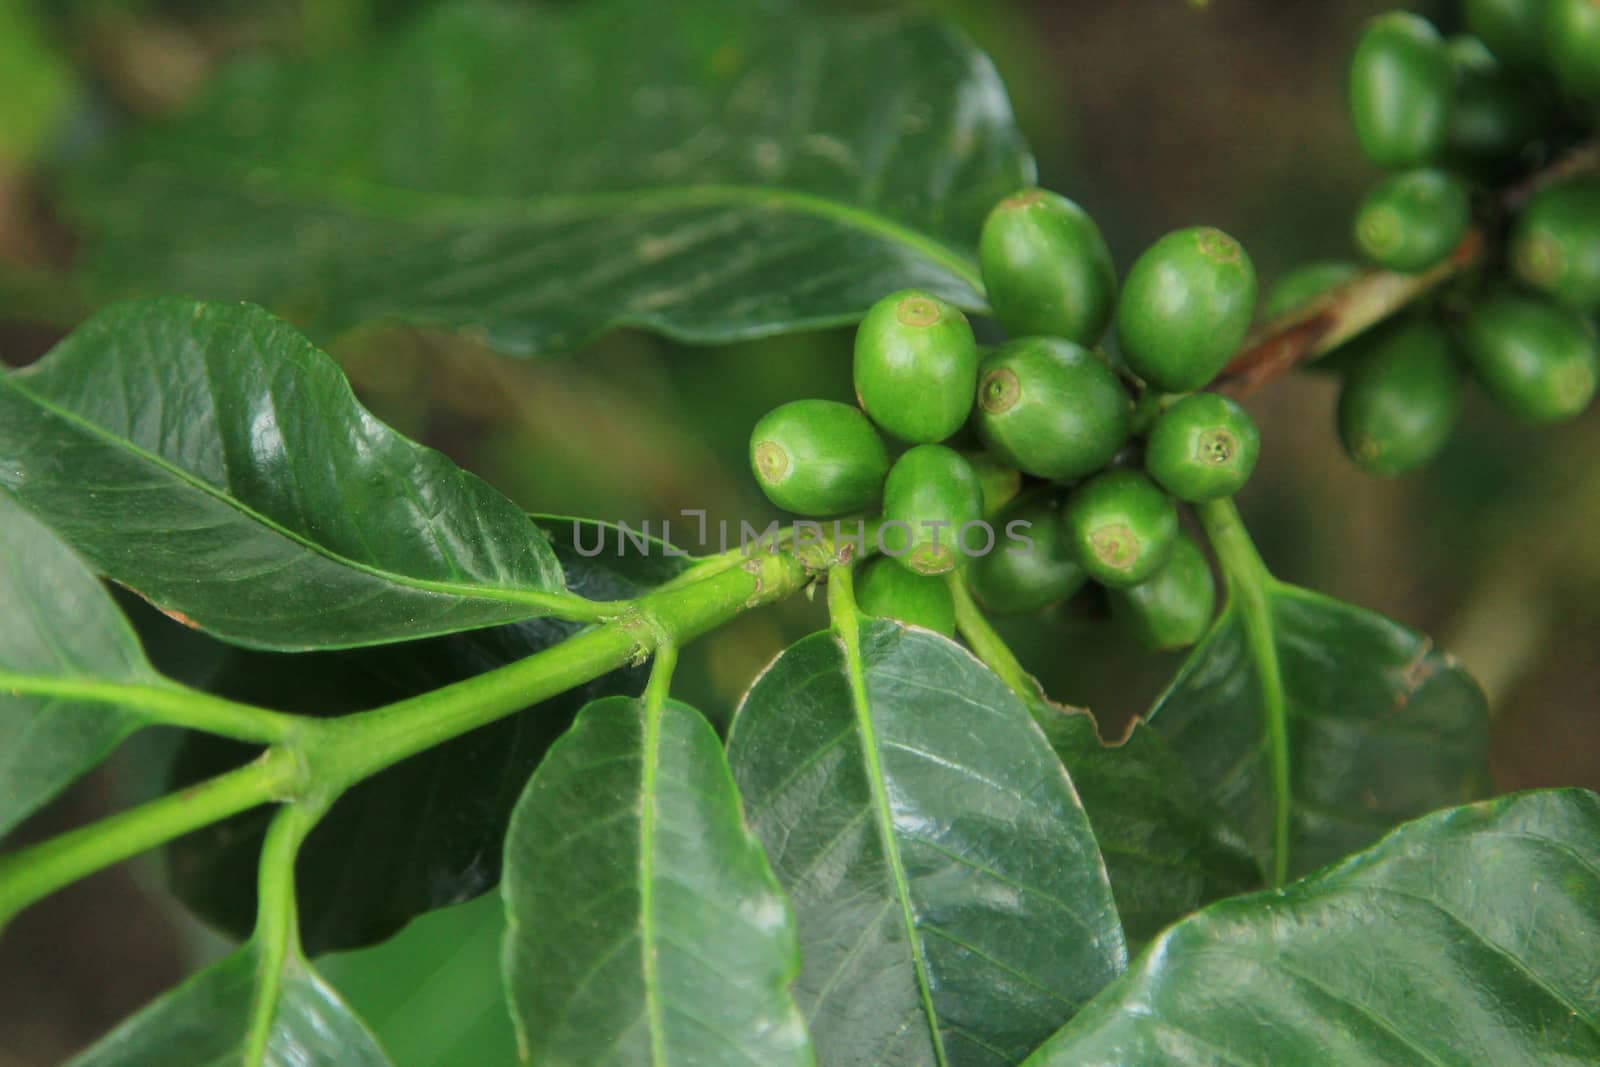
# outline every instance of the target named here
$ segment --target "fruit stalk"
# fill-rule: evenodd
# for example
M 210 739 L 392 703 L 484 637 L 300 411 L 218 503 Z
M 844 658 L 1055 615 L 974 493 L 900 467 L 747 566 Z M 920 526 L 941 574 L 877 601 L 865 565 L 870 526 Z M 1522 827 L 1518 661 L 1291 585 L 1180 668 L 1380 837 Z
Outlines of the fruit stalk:
M 1469 231 L 1448 259 L 1423 273 L 1409 274 L 1373 269 L 1284 315 L 1269 320 L 1255 330 L 1210 388 L 1236 398 L 1250 395 L 1302 363 L 1308 363 L 1416 302 L 1434 289 L 1484 262 L 1489 252 L 1488 236 L 1480 226 Z M 1600 142 L 1582 144 L 1545 168 L 1502 191 L 1498 202 L 1507 213 L 1515 212 L 1541 187 L 1587 173 L 1600 173 Z

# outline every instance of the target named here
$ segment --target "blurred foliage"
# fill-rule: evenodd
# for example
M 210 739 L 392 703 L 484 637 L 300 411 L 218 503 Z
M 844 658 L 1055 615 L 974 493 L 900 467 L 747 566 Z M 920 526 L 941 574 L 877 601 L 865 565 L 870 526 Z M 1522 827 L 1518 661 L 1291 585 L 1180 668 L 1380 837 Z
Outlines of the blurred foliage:
M 1364 476 L 1342 454 L 1333 427 L 1336 379 L 1307 373 L 1280 380 L 1247 404 L 1261 425 L 1266 455 L 1240 504 L 1268 563 L 1283 579 L 1333 594 L 1433 634 L 1486 683 L 1499 716 L 1491 750 L 1498 789 L 1567 784 L 1600 787 L 1600 717 L 1593 708 L 1600 624 L 1600 414 L 1537 432 L 1512 422 L 1474 394 L 1458 435 L 1433 467 L 1390 483 Z M 1076 198 L 1100 220 L 1121 268 L 1159 234 L 1186 224 L 1217 224 L 1246 242 L 1266 282 L 1302 261 L 1350 255 L 1349 213 L 1374 174 L 1357 153 L 1344 116 L 1344 62 L 1359 23 L 1388 5 L 1371 0 L 1214 0 L 1202 10 L 1179 0 L 927 0 L 923 5 L 957 20 L 995 57 L 1040 165 L 1042 183 Z M 610 335 L 567 359 L 512 364 L 459 336 L 387 330 L 354 334 L 336 352 L 367 402 L 400 430 L 439 447 L 532 510 L 671 524 L 674 541 L 715 549 L 718 524 L 776 519 L 745 470 L 748 428 L 774 404 L 803 395 L 849 400 L 850 333 L 830 330 L 698 351 L 636 333 Z M 42 293 L 30 271 L 70 264 L 73 245 L 49 211 L 49 163 L 132 122 L 182 106 L 222 60 L 249 49 L 328 50 L 406 19 L 428 0 L 69 0 L 48 4 L 0 0 L 0 320 L 0 356 L 19 364 L 37 355 L 61 333 L 22 322 L 36 309 L 69 319 L 72 302 Z M 510 1030 L 493 983 L 499 919 L 493 896 L 423 918 L 385 946 L 331 959 L 327 972 L 391 1050 L 417 1049 L 403 1064 L 506 1062 Z M 1181 657 L 1144 655 L 1115 632 L 1092 593 L 1036 619 L 1002 620 L 1002 630 L 1059 701 L 1093 706 L 1110 734 L 1163 690 Z M 791 639 L 821 624 L 820 606 L 801 602 L 752 616 L 684 655 L 682 697 L 725 725 L 748 681 Z M 39 939 L 12 935 L 0 949 L 0 973 L 25 972 L 66 1006 L 93 994 L 92 973 L 25 954 Z M 43 1063 L 62 1038 L 0 1012 L 0 1067 Z M 124 880 L 70 898 L 86 914 L 108 909 L 134 917 L 156 908 Z M 149 948 L 149 995 L 168 982 L 175 946 Z M 702 546 L 684 508 L 706 510 L 711 544 Z M 1412 5 L 1453 28 L 1450 3 Z M 895 0 L 830 0 L 854 8 L 898 6 Z M 58 908 L 29 921 L 68 925 Z M 135 1003 L 97 1008 L 110 1019 Z

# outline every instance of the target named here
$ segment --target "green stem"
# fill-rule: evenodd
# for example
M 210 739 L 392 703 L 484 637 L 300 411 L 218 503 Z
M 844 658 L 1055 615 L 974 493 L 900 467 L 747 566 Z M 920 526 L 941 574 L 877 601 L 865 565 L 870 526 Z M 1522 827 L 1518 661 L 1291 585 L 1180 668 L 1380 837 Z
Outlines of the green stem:
M 56 890 L 100 870 L 207 825 L 275 799 L 286 799 L 305 784 L 305 769 L 299 757 L 288 748 L 273 748 L 250 764 L 82 828 L 0 858 L 0 928 L 24 908 Z
M 374 711 L 307 725 L 316 735 L 306 752 L 318 788 L 339 791 L 406 758 L 631 663 L 639 663 L 664 644 L 681 645 L 724 624 L 746 610 L 787 597 L 810 581 L 811 569 L 794 555 L 757 553 L 733 568 L 713 573 L 699 583 L 643 596 L 625 614 L 568 638 L 558 646 L 496 670 Z
M 1263 704 L 1274 805 L 1273 887 L 1280 887 L 1287 881 L 1292 823 L 1291 759 L 1286 704 L 1269 597 L 1275 581 L 1262 560 L 1230 498 L 1195 505 L 1196 509 L 1222 569 L 1232 602 L 1240 613 L 1252 657 L 1256 665 Z
M 1038 683 L 1022 666 L 1012 651 L 973 599 L 960 571 L 953 571 L 946 577 L 954 603 L 957 629 L 974 654 L 1029 706 L 1034 707 L 1042 703 L 1044 698 Z
M 302 720 L 298 717 L 235 702 L 172 683 L 157 685 L 136 685 L 87 679 L 19 674 L 0 670 L 0 689 L 16 695 L 36 695 L 81 702 L 105 704 L 134 710 L 151 723 L 192 729 L 248 743 L 273 744 L 289 738 Z
M 259 866 L 257 923 L 251 939 L 258 955 L 257 976 L 247 1025 L 244 1062 L 249 1067 L 259 1067 L 264 1063 L 280 998 L 284 973 L 292 957 L 300 958 L 295 885 L 295 862 L 303 841 L 326 810 L 328 803 L 299 802 L 288 806 L 275 815 L 264 840 Z

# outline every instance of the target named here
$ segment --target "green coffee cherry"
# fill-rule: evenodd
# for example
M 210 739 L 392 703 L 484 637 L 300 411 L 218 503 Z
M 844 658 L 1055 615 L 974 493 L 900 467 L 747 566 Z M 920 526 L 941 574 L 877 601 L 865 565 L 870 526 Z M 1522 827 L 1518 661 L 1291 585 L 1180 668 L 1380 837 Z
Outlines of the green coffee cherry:
M 877 499 L 889 466 L 885 445 L 871 423 L 857 408 L 833 401 L 809 399 L 784 404 L 765 415 L 753 430 L 750 443 L 750 463 L 757 480 L 770 501 L 782 509 L 803 515 L 826 516 L 862 509 Z
M 1241 406 L 1229 399 L 1213 393 L 1200 393 L 1180 399 L 1158 419 L 1146 443 L 1145 464 L 1149 475 L 1172 496 L 1190 503 L 1232 496 L 1247 482 L 1259 458 L 1260 434 L 1253 420 Z
M 1425 270 L 1447 258 L 1465 234 L 1471 222 L 1470 197 L 1467 185 L 1459 178 L 1441 170 L 1424 169 L 1397 174 L 1378 183 L 1365 198 L 1356 216 L 1355 237 L 1360 250 L 1374 261 L 1393 270 L 1412 273 Z
M 1166 563 L 1149 579 L 1137 585 L 1109 590 L 1109 601 L 1113 617 L 1143 645 L 1154 651 L 1168 651 L 1187 647 L 1199 641 L 1210 627 L 1216 603 L 1216 590 L 1212 572 L 1202 552 L 1188 536 L 1180 534 Z
M 1085 211 L 1070 199 L 1033 187 L 1003 199 L 989 214 L 982 227 L 979 249 L 983 277 L 996 318 L 1011 336 L 1040 335 L 1059 337 L 1092 346 L 1101 339 L 1110 320 L 1118 287 L 1110 253 L 1098 227 Z
M 1435 158 L 1445 146 L 1454 87 L 1454 73 L 1442 38 L 1428 20 L 1398 10 L 1369 20 L 1352 57 L 1349 78 L 1349 106 L 1357 138 L 1365 155 L 1377 166 L 1394 169 L 1419 166 Z
M 926 576 L 915 574 L 891 560 L 882 558 L 869 562 L 862 570 L 855 587 L 858 606 L 867 615 L 893 619 L 953 637 L 956 629 L 953 599 L 945 579 L 940 576 Z
M 1277 281 L 1268 292 L 1263 305 L 1263 313 L 1268 319 L 1283 316 L 1359 276 L 1363 270 L 1359 264 L 1346 261 L 1320 261 L 1306 264 L 1292 270 Z
M 1179 531 L 1177 511 L 1172 499 L 1144 474 L 1126 468 L 1101 473 L 1076 488 L 1067 500 L 1064 515 L 1074 551 L 1090 577 L 1108 587 L 1128 587 L 1151 578 L 1170 556 Z
M 1519 70 L 1537 70 L 1545 63 L 1541 19 L 1545 0 L 1464 0 L 1465 18 L 1470 29 L 1502 63 Z
M 1256 297 L 1256 277 L 1250 258 L 1240 244 L 1218 229 L 1198 226 L 1168 234 L 1139 256 L 1125 282 L 1115 318 L 1123 356 L 1131 369 L 1151 385 L 1171 393 L 1203 388 L 1225 365 L 1249 329 Z
M 1517 275 L 1527 284 L 1580 311 L 1600 310 L 1600 178 L 1581 178 L 1544 188 L 1529 201 L 1512 235 L 1510 254 Z
M 1446 444 L 1460 416 L 1464 376 L 1453 354 L 1449 336 L 1439 324 L 1427 316 L 1413 316 L 1378 330 L 1343 384 L 1338 407 L 1338 429 L 1346 451 L 1365 471 L 1384 476 L 1396 476 L 1430 462 Z
M 1111 370 L 1090 351 L 1070 341 L 1032 336 L 1012 341 L 994 352 L 981 364 L 976 415 L 978 433 L 990 450 L 1028 474 L 1056 480 L 1081 477 L 1105 466 L 1124 444 L 1129 432 L 1131 399 Z
M 995 521 L 997 540 L 994 549 L 971 560 L 966 577 L 975 598 L 987 610 L 996 614 L 1033 612 L 1073 596 L 1085 583 L 1088 576 L 1073 552 L 1058 501 L 1038 493 L 1011 505 Z
M 1575 96 L 1589 100 L 1600 99 L 1600 4 L 1593 0 L 1545 0 L 1542 23 L 1544 48 L 1549 67 L 1565 90 Z
M 1550 129 L 1554 115 L 1549 94 L 1537 83 L 1501 65 L 1476 37 L 1455 37 L 1447 43 L 1456 75 L 1455 99 L 1451 110 L 1445 157 L 1452 165 L 1489 178 L 1499 178 L 1522 168 L 1524 151 Z
M 904 289 L 881 299 L 870 309 L 856 332 L 854 355 L 854 385 L 861 406 L 881 428 L 897 438 L 916 444 L 941 441 L 960 429 L 970 413 L 976 384 L 978 352 L 971 326 L 960 311 L 934 295 Z
M 983 500 L 983 512 L 987 516 L 996 514 L 1019 495 L 1022 488 L 1022 474 L 1018 469 L 986 451 L 980 449 L 961 452 L 971 466 L 979 482 Z
M 965 526 L 982 521 L 982 488 L 970 464 L 956 452 L 942 445 L 923 444 L 906 451 L 891 467 L 884 488 L 884 525 L 880 538 L 883 552 L 908 569 L 922 575 L 941 574 L 962 565 L 968 556 L 959 548 Z M 983 537 L 971 533 L 970 547 L 974 553 L 984 550 Z
M 1579 314 L 1541 299 L 1500 293 L 1478 302 L 1468 315 L 1460 338 L 1470 366 L 1495 400 L 1511 414 L 1533 422 L 1558 422 L 1579 415 L 1593 399 L 1600 367 L 1600 355 L 1593 332 Z

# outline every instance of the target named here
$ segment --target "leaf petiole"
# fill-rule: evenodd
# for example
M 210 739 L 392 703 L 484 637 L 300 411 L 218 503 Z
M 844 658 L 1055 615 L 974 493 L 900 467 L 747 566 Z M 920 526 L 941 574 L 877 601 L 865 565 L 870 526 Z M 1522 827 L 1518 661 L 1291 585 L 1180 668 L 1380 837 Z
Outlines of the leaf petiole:
M 306 784 L 306 769 L 300 757 L 288 748 L 274 747 L 247 765 L 76 830 L 0 858 L 0 928 L 23 909 L 64 886 L 197 829 L 268 802 L 288 798 Z
M 1272 887 L 1277 888 L 1287 883 L 1293 799 L 1286 701 L 1277 648 L 1269 594 L 1276 581 L 1265 566 L 1231 498 L 1196 504 L 1196 511 L 1220 563 L 1232 603 L 1237 605 L 1256 667 L 1262 695 L 1274 805 Z

